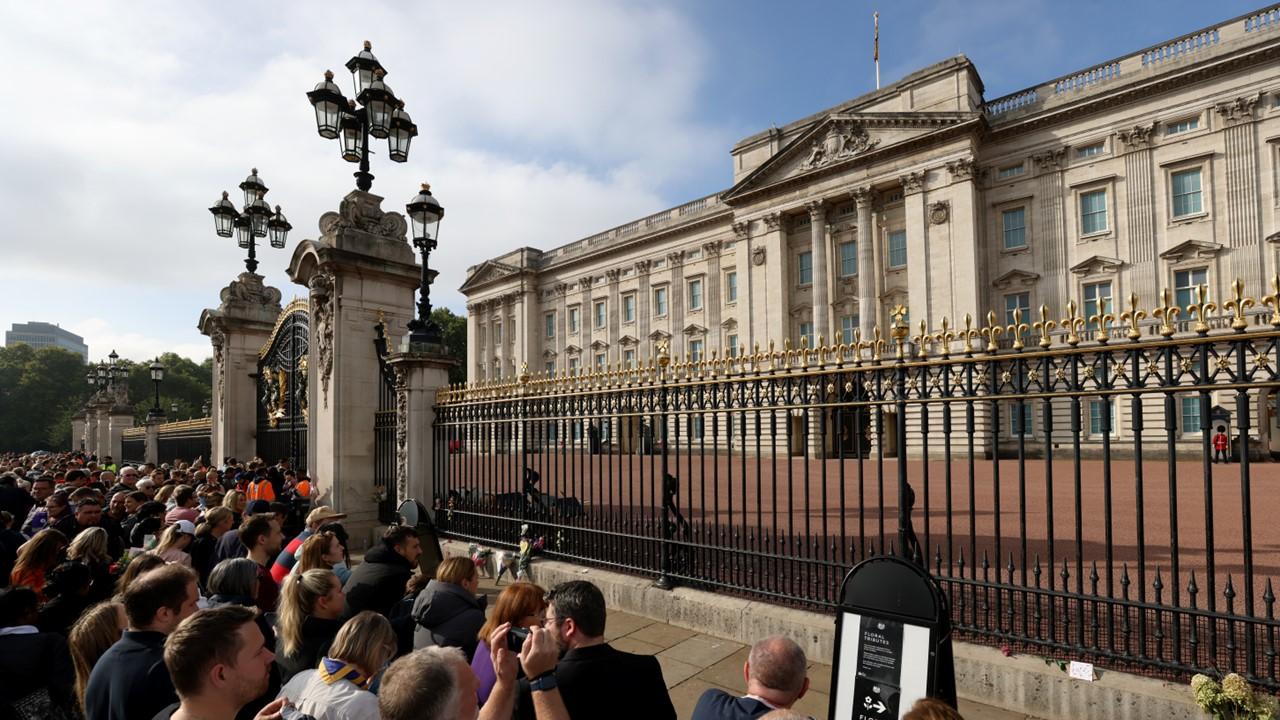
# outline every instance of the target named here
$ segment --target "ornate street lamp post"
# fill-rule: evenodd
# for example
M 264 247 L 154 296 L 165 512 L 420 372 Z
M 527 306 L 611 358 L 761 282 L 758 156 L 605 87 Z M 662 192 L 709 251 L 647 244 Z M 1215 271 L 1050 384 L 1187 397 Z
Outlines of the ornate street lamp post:
M 410 346 L 425 344 L 439 346 L 442 342 L 442 328 L 431 319 L 430 287 L 439 272 L 429 269 L 429 254 L 438 247 L 438 229 L 445 210 L 432 195 L 428 184 L 422 183 L 420 192 L 406 206 L 412 229 L 414 246 L 422 253 L 420 295 L 417 305 L 417 317 L 407 324 L 410 331 L 408 339 Z
M 165 369 L 158 359 L 150 365 L 150 377 L 154 384 L 155 392 L 153 408 L 149 412 L 149 420 L 156 422 L 164 418 L 164 412 L 160 405 L 160 385 L 163 380 Z
M 228 238 L 236 236 L 239 247 L 248 251 L 245 263 L 249 272 L 254 273 L 258 266 L 256 255 L 256 240 L 268 236 L 271 247 L 283 250 L 291 226 L 278 205 L 273 208 L 263 199 L 268 189 L 258 176 L 258 170 L 254 167 L 251 173 L 239 186 L 244 195 L 244 205 L 241 210 L 237 210 L 227 191 L 223 191 L 221 199 L 208 209 L 215 217 L 215 230 L 218 236 Z
M 339 139 L 342 158 L 360 165 L 355 175 L 358 189 L 365 192 L 370 191 L 374 177 L 369 171 L 369 138 L 387 139 L 390 160 L 402 163 L 407 161 L 411 141 L 419 132 L 404 108 L 404 104 L 383 81 L 386 71 L 371 51 L 371 44 L 365 40 L 363 51 L 349 60 L 346 65 L 353 77 L 355 100 L 347 99 L 333 81 L 333 72 L 325 71 L 324 78 L 307 96 L 315 111 L 318 134 L 324 139 Z

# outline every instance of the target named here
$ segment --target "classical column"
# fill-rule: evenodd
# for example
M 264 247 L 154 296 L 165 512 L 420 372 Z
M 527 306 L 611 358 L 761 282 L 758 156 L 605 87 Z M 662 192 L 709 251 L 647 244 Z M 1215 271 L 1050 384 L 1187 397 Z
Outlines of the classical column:
M 608 334 L 607 341 L 609 345 L 606 362 L 611 363 L 621 362 L 621 351 L 618 345 L 618 340 L 621 336 L 620 326 L 621 320 L 621 296 L 619 290 L 619 285 L 622 274 L 621 268 L 612 268 L 605 271 L 608 284 Z
M 1035 234 L 1033 242 L 1044 251 L 1041 256 L 1044 269 L 1042 274 L 1043 303 L 1055 311 L 1065 307 L 1065 300 L 1074 294 L 1069 286 L 1068 256 L 1065 224 L 1064 191 L 1062 172 L 1065 149 L 1054 149 L 1032 157 L 1041 172 L 1038 183 Z
M 862 338 L 866 340 L 872 337 L 872 329 L 876 324 L 879 312 L 881 272 L 877 262 L 877 234 L 873 225 L 872 210 L 874 195 L 870 187 L 862 187 L 854 190 L 851 194 L 857 205 L 858 281 L 859 328 Z
M 674 361 L 683 361 L 688 350 L 684 330 L 684 318 L 685 314 L 683 266 L 685 251 L 679 250 L 666 254 L 667 262 L 671 269 L 671 279 L 669 305 L 668 309 L 671 320 L 671 327 L 672 339 L 670 351 Z
M 1154 165 L 1151 146 L 1151 138 L 1155 124 L 1135 126 L 1118 132 L 1125 163 L 1126 213 L 1126 232 L 1129 239 L 1131 269 L 1129 274 L 1132 290 L 1144 304 L 1155 302 L 1162 285 L 1155 230 L 1155 214 Z
M 378 495 L 374 485 L 375 451 L 374 421 L 383 381 L 374 341 L 380 321 L 386 324 L 389 345 L 396 347 L 398 333 L 407 341 L 407 323 L 414 317 L 415 299 L 421 276 L 416 256 L 406 238 L 407 224 L 401 213 L 381 211 L 381 197 L 355 190 L 342 199 L 339 212 L 324 213 L 320 220 L 321 237 L 300 242 L 294 252 L 288 269 L 291 280 L 310 289 L 310 313 L 308 449 L 310 474 L 316 489 L 315 504 L 327 504 L 348 515 L 346 526 L 355 545 L 366 546 L 378 524 Z M 430 441 L 423 436 L 414 442 Z
M 640 344 L 637 350 L 637 363 L 644 363 L 652 353 L 649 337 L 650 329 L 650 308 L 652 291 L 650 284 L 650 275 L 652 263 L 649 259 L 636 262 L 634 266 L 639 285 L 637 293 L 638 297 L 637 304 L 638 319 L 637 324 L 638 339 Z
M 828 242 L 826 230 L 826 210 L 822 200 L 814 200 L 806 205 L 811 221 L 812 283 L 813 324 L 815 337 L 809 339 L 810 344 L 817 346 L 819 336 L 828 342 L 832 337 L 830 323 L 830 305 L 828 293 L 828 273 L 827 250 Z
M 438 438 L 433 428 L 437 393 L 448 386 L 448 373 L 455 361 L 439 352 L 399 352 L 388 355 L 387 362 L 395 376 L 396 406 L 395 466 L 396 497 L 402 500 L 411 498 L 420 501 L 426 509 L 435 507 L 435 489 L 431 479 L 443 477 L 448 438 Z
M 70 449 L 74 451 L 84 450 L 84 439 L 87 422 L 86 418 L 87 414 L 83 409 L 73 414 L 72 419 L 71 445 Z
M 466 377 L 469 384 L 479 381 L 479 367 L 482 360 L 479 345 L 481 319 L 483 302 L 467 303 L 467 356 Z
M 552 350 L 556 353 L 555 358 L 557 372 L 564 371 L 567 361 L 564 357 L 564 349 L 568 345 L 567 322 L 567 300 L 568 284 L 562 282 L 555 284 L 553 292 L 557 299 L 556 308 L 556 321 L 555 326 L 556 336 Z
M 720 357 L 724 357 L 726 353 L 722 345 L 724 341 L 720 328 L 721 322 L 722 301 L 720 292 L 721 258 L 724 243 L 720 240 L 706 242 L 702 246 L 703 253 L 707 260 L 707 269 L 706 288 L 704 300 L 705 316 L 707 320 L 708 334 L 720 338 L 714 345 L 720 347 Z M 712 343 L 707 343 L 707 354 L 710 358 Z
M 270 336 L 281 313 L 279 289 L 264 285 L 262 276 L 245 272 L 221 291 L 219 308 L 203 310 L 198 323 L 199 332 L 209 337 L 213 351 L 213 396 L 211 404 L 211 462 L 220 463 L 229 457 L 246 460 L 256 456 L 257 402 L 257 379 L 259 354 Z
M 757 241 L 753 241 L 751 263 L 762 270 L 763 287 L 761 291 L 763 312 L 757 319 L 756 338 L 750 349 L 754 353 L 755 342 L 759 342 L 763 350 L 767 350 L 768 342 L 775 342 L 779 350 L 784 340 L 790 337 L 790 314 L 791 294 L 796 282 L 792 276 L 786 238 L 786 219 L 776 212 L 763 215 L 765 234 Z
M 1227 223 L 1227 242 L 1231 266 L 1231 279 L 1239 278 L 1244 280 L 1246 288 L 1263 288 L 1265 257 L 1261 239 L 1261 221 L 1259 210 L 1261 195 L 1258 185 L 1258 152 L 1255 128 L 1255 109 L 1264 94 L 1260 93 L 1219 104 L 1215 108 L 1227 127 L 1224 131 Z M 1226 279 L 1219 280 L 1220 287 L 1225 287 Z
M 578 281 L 581 298 L 580 325 L 580 346 L 583 351 L 579 361 L 581 373 L 591 372 L 594 361 L 590 347 L 593 341 L 595 328 L 595 316 L 593 304 L 593 295 L 594 275 L 583 275 Z
M 904 215 L 906 231 L 908 307 L 912 327 L 916 326 L 919 320 L 933 323 L 930 299 L 930 256 L 928 242 L 928 220 L 926 216 L 924 185 L 927 173 L 920 171 L 907 174 L 899 178 L 904 194 Z
M 753 285 L 754 265 L 752 261 L 753 251 L 750 221 L 733 222 L 732 227 L 736 238 L 742 249 L 736 252 L 736 269 L 739 283 L 738 318 L 740 331 L 739 346 L 750 349 L 754 342 L 754 321 L 755 311 L 753 299 L 754 290 Z
M 931 210 L 930 222 L 944 217 L 949 231 L 949 273 L 939 276 L 939 285 L 944 282 L 950 282 L 950 292 L 944 295 L 938 290 L 938 296 L 928 320 L 931 324 L 940 320 L 942 315 L 947 315 L 953 327 L 968 313 L 976 319 L 984 319 L 989 306 L 987 299 L 990 286 L 987 257 L 982 244 L 975 240 L 984 236 L 982 225 L 983 214 L 975 177 L 977 170 L 973 160 L 965 159 L 948 163 L 947 167 L 951 177 L 950 202 L 936 213 Z

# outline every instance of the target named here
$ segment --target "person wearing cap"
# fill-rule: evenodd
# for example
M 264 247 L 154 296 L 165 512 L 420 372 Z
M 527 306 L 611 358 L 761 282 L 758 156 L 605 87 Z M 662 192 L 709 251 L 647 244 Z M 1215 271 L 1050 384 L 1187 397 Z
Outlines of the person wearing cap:
M 164 532 L 154 552 L 168 562 L 182 565 L 188 568 L 192 567 L 192 559 L 187 549 L 195 538 L 195 525 L 189 520 L 182 519 L 171 524 Z
M 272 577 L 278 583 L 282 583 L 285 577 L 289 575 L 290 571 L 297 561 L 297 554 L 304 542 L 318 531 L 322 525 L 344 519 L 348 516 L 344 513 L 339 513 L 330 507 L 321 505 L 315 508 L 307 515 L 303 531 L 286 545 L 276 558 L 271 570 Z

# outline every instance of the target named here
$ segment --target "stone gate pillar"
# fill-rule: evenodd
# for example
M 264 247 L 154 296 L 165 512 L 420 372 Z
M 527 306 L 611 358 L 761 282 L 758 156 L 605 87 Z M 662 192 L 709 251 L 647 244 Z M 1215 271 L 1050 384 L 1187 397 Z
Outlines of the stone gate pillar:
M 221 291 L 219 308 L 203 310 L 198 323 L 199 331 L 210 338 L 213 350 L 213 399 L 211 403 L 211 464 L 220 464 L 228 457 L 246 460 L 256 455 L 257 393 L 257 374 L 259 353 L 269 337 L 281 312 L 280 291 L 263 283 L 263 277 L 246 271 Z
M 144 462 L 154 463 L 157 467 L 161 462 L 159 455 L 158 430 L 164 420 L 162 416 L 158 418 L 154 417 L 148 417 L 145 424 L 145 437 Z M 210 462 L 214 462 L 212 458 L 209 458 Z
M 123 433 L 126 429 L 132 428 L 134 424 L 133 408 L 127 405 L 114 405 L 110 407 L 108 418 L 108 443 L 104 449 L 104 453 L 111 456 L 116 463 L 123 463 L 122 445 Z
M 85 450 L 85 445 L 84 441 L 87 424 L 87 413 L 83 410 L 76 412 L 72 417 L 71 445 L 70 449 L 74 451 Z
M 434 484 L 438 459 L 436 454 L 447 452 L 446 444 L 436 444 L 433 430 L 437 392 L 448 386 L 448 371 L 456 362 L 437 351 L 394 353 L 388 357 L 388 363 L 395 374 L 397 422 L 396 429 L 396 471 L 397 497 L 402 501 L 409 498 L 417 499 L 427 508 L 433 508 L 435 499 Z
M 354 190 L 341 201 L 338 212 L 326 212 L 320 219 L 320 238 L 302 241 L 295 250 L 289 268 L 290 279 L 310 289 L 310 304 L 308 469 L 321 501 L 348 515 L 347 526 L 355 543 L 365 545 L 378 523 L 378 498 L 375 488 L 375 419 L 379 397 L 380 369 L 374 341 L 380 316 L 393 337 L 403 334 L 414 310 L 414 294 L 420 283 L 420 270 L 406 236 L 407 222 L 401 213 L 381 210 L 382 197 Z
M 107 400 L 104 404 L 99 404 L 95 410 L 96 416 L 94 446 L 94 452 L 100 461 L 107 455 L 111 455 L 110 417 L 112 404 Z

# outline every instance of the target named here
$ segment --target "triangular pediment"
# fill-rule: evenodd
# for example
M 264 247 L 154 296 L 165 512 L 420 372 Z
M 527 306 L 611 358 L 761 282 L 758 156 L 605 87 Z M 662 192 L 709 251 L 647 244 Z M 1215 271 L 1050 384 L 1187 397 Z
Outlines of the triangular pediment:
M 695 323 L 691 323 L 684 328 L 682 332 L 686 335 L 705 335 L 708 330 L 704 327 Z
M 811 174 L 819 174 L 833 168 L 854 165 L 863 159 L 973 120 L 978 116 L 973 113 L 945 112 L 904 112 L 900 113 L 841 113 L 829 115 L 795 138 L 724 194 L 721 199 L 728 201 L 774 183 Z
M 579 354 L 582 352 L 582 348 L 575 345 L 571 344 L 565 347 L 565 353 L 572 355 Z
M 639 340 L 633 336 L 628 335 L 624 335 L 619 338 L 618 342 L 621 346 L 628 347 L 639 345 Z
M 1161 253 L 1160 258 L 1173 262 L 1180 262 L 1186 260 L 1213 258 L 1225 248 L 1221 243 L 1209 241 L 1191 239 L 1178 244 Z
M 1123 266 L 1123 262 L 1116 258 L 1098 255 L 1094 255 L 1070 268 L 1071 272 L 1078 275 L 1109 274 L 1114 274 Z
M 479 265 L 468 277 L 459 290 L 464 294 L 470 291 L 519 272 L 519 268 L 492 260 L 488 260 Z
M 738 326 L 738 321 L 734 318 L 728 318 L 721 322 L 721 328 L 724 330 L 731 331 L 736 330 Z
M 1003 290 L 1006 289 L 1032 287 L 1041 276 L 1036 273 L 1017 269 L 1013 269 L 1001 275 L 992 282 L 993 287 Z
M 601 351 L 605 350 L 609 347 L 609 343 L 602 340 L 596 340 L 591 344 L 591 348 L 595 351 Z
M 663 330 L 656 330 L 649 334 L 649 339 L 652 341 L 656 341 L 666 339 L 670 339 L 671 335 Z

